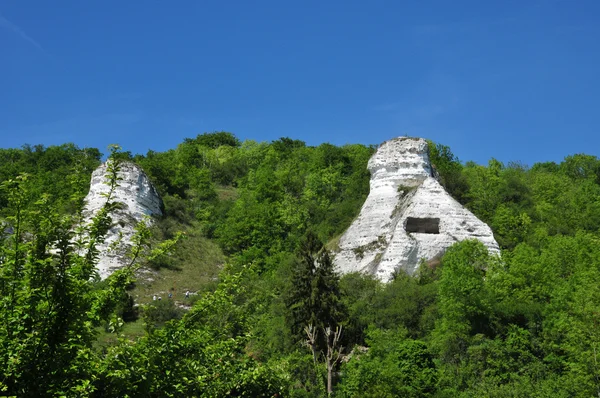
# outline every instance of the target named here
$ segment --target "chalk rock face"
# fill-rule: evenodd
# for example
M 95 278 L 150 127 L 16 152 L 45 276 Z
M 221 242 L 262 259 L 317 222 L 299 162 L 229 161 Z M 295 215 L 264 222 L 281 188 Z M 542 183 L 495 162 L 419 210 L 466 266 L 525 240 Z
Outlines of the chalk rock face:
M 474 238 L 480 240 L 492 254 L 500 253 L 498 245 L 489 226 L 484 223 L 450 196 L 434 177 L 429 159 L 427 141 L 417 138 L 401 137 L 383 143 L 368 162 L 368 168 L 371 173 L 370 192 L 358 217 L 339 240 L 339 251 L 335 256 L 336 267 L 341 273 L 359 272 L 372 274 L 382 281 L 389 281 L 396 270 L 403 270 L 411 274 L 415 272 L 422 258 L 427 261 L 441 257 L 448 247 L 458 241 Z
M 120 166 L 118 185 L 113 193 L 112 200 L 121 203 L 121 209 L 117 210 L 111 214 L 113 225 L 108 232 L 105 243 L 98 246 L 100 256 L 97 269 L 101 279 L 105 279 L 114 271 L 125 266 L 128 262 L 126 254 L 131 247 L 131 239 L 134 234 L 134 226 L 148 216 L 148 222 L 152 224 L 152 217 L 162 215 L 162 201 L 156 190 L 143 170 L 138 166 L 129 162 L 123 162 Z M 102 208 L 106 201 L 104 194 L 109 193 L 109 187 L 106 183 L 107 164 L 104 163 L 93 172 L 84 210 L 85 221 L 88 222 L 97 211 Z

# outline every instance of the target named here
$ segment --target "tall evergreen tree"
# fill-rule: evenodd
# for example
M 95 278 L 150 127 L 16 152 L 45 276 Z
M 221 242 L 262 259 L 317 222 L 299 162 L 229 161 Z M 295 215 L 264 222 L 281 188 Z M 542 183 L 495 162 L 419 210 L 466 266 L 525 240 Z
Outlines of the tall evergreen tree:
M 303 328 L 311 325 L 317 330 L 321 331 L 328 327 L 333 329 L 342 323 L 346 312 L 340 297 L 339 277 L 335 271 L 332 259 L 320 240 L 313 232 L 308 232 L 299 245 L 298 252 L 298 260 L 292 276 L 291 285 L 286 300 L 289 311 L 289 323 L 294 340 L 303 341 L 307 338 Z M 316 342 L 319 348 L 323 349 L 327 346 L 322 332 Z

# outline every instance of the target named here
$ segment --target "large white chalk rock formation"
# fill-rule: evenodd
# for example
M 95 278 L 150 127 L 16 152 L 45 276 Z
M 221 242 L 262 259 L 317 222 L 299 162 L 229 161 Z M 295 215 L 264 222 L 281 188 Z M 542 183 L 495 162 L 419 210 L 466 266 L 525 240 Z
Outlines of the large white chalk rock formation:
M 419 138 L 401 137 L 383 143 L 368 162 L 368 168 L 371 173 L 370 192 L 358 217 L 340 239 L 339 248 L 334 260 L 337 268 L 342 273 L 359 272 L 371 274 L 383 281 L 389 281 L 395 272 L 403 270 L 410 274 L 414 273 L 423 259 L 428 261 L 440 258 L 447 249 L 456 242 L 472 238 L 480 240 L 493 255 L 500 252 L 490 227 L 451 197 L 434 177 L 429 158 L 427 141 Z
M 111 214 L 113 223 L 107 234 L 105 242 L 98 246 L 100 256 L 97 266 L 97 270 L 101 279 L 107 278 L 112 272 L 123 267 L 128 264 L 127 253 L 132 246 L 131 239 L 135 232 L 134 228 L 137 223 L 143 220 L 151 224 L 154 217 L 162 215 L 162 201 L 158 193 L 143 170 L 132 162 L 121 162 L 120 167 L 118 185 L 112 195 L 112 200 L 121 203 L 120 208 Z M 85 200 L 84 216 L 86 223 L 104 206 L 109 187 L 106 183 L 107 164 L 104 163 L 93 172 L 89 192 Z

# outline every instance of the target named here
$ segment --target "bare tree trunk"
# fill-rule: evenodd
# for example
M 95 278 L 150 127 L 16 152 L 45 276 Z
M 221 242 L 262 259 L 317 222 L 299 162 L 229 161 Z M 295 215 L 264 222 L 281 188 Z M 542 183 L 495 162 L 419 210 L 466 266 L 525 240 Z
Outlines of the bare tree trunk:
M 333 393 L 333 371 L 341 359 L 343 347 L 339 346 L 342 331 L 342 327 L 338 326 L 332 334 L 331 327 L 323 328 L 326 339 L 327 351 L 325 358 L 327 373 L 327 394 L 330 395 Z M 318 331 L 311 323 L 303 329 L 307 336 L 306 344 L 309 346 L 313 355 L 313 360 L 315 367 L 315 369 L 318 373 L 318 356 L 316 343 Z
M 306 343 L 309 347 L 311 350 L 313 357 L 315 368 L 317 368 L 317 354 L 316 349 L 317 329 L 311 324 L 310 324 L 304 328 L 305 333 L 307 334 L 307 338 Z
M 333 391 L 332 383 L 333 371 L 337 363 L 341 360 L 342 352 L 343 347 L 338 347 L 342 331 L 342 327 L 338 326 L 332 336 L 332 332 L 330 326 L 324 329 L 325 334 L 327 343 L 326 366 L 327 366 L 327 391 L 328 395 L 332 395 Z

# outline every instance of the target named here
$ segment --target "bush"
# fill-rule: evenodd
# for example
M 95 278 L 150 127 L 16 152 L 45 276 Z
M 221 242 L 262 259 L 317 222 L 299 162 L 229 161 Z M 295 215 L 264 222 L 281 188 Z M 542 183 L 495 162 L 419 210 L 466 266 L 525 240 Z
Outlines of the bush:
M 143 316 L 145 322 L 148 329 L 158 328 L 163 326 L 167 322 L 174 319 L 181 319 L 184 313 L 183 309 L 177 307 L 172 299 L 162 299 L 153 301 L 152 303 L 144 307 Z

